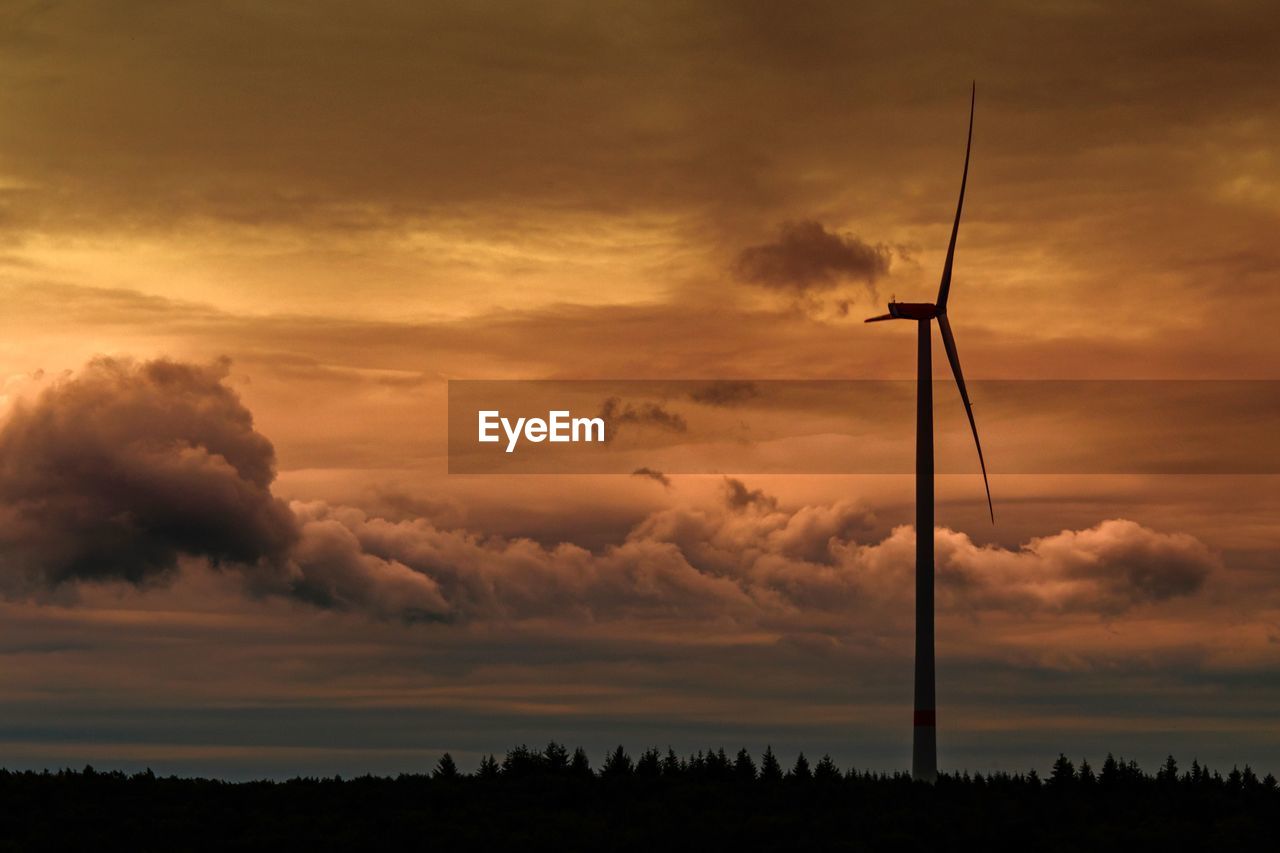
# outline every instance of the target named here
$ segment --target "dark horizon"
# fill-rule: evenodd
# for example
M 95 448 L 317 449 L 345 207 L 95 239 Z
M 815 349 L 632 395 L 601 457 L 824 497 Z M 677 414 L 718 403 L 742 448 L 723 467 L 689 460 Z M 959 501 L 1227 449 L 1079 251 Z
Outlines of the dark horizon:
M 756 760 L 744 750 L 732 756 L 722 750 L 683 758 L 653 749 L 633 758 L 619 745 L 595 771 L 583 753 L 552 742 L 543 749 L 514 748 L 500 761 L 490 758 L 476 775 L 461 775 L 447 753 L 430 772 L 388 778 L 306 779 L 233 785 L 208 780 L 164 778 L 147 771 L 130 776 L 90 768 L 49 774 L 0 774 L 0 845 L 73 847 L 107 839 L 129 849 L 225 849 L 225 845 L 346 849 L 374 844 L 520 845 L 522 849 L 771 849 L 844 849 L 908 844 L 931 850 L 941 843 L 1044 849 L 1130 850 L 1151 848 L 1262 845 L 1271 839 L 1280 792 L 1275 777 L 1235 768 L 1225 775 L 1195 763 L 1181 771 L 1172 755 L 1154 774 L 1109 756 L 1097 769 L 1059 755 L 1050 773 L 940 775 L 932 785 L 900 772 L 890 776 L 840 769 L 825 757 L 811 762 L 800 756 L 788 770 L 770 750 Z
M 596 756 L 620 742 L 691 751 L 721 743 L 821 756 L 888 772 L 911 758 L 916 546 L 934 536 L 938 758 L 942 770 L 1025 770 L 1060 753 L 1097 760 L 1113 750 L 1154 768 L 1168 755 L 1280 773 L 1280 463 L 1272 437 L 1280 420 L 1280 189 L 1277 6 L 1256 1 L 1162 5 L 1011 2 L 987 9 L 913 2 L 760 4 L 560 0 L 512 8 L 460 0 L 287 3 L 15 0 L 0 11 L 0 766 L 94 766 L 243 778 L 418 770 L 450 751 L 465 768 L 507 743 L 580 742 Z M 609 470 L 484 471 L 451 445 L 451 387 L 489 381 L 622 383 L 539 408 L 611 414 L 622 426 Z M 965 157 L 965 119 L 978 81 L 963 212 L 947 302 L 989 474 L 996 526 L 957 392 L 937 387 L 934 522 L 915 520 L 912 344 L 904 324 L 865 325 L 862 318 L 938 298 Z M 805 382 L 886 382 L 895 406 L 866 395 L 815 395 Z M 950 370 L 942 347 L 924 364 L 941 380 Z M 664 397 L 628 383 L 686 382 Z

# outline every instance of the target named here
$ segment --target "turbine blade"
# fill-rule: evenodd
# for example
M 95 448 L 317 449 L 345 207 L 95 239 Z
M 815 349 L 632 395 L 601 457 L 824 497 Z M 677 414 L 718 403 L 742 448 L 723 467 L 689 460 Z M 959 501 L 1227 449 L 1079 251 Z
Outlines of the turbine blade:
M 966 388 L 952 331 L 947 316 L 942 314 L 937 317 L 947 356 L 959 390 L 972 431 L 983 475 L 991 519 L 994 525 L 994 512 L 985 463 L 971 404 Z
M 974 107 L 976 99 L 976 81 L 971 89 L 971 107 L 966 152 L 958 203 L 946 257 L 936 304 L 939 314 L 945 313 L 952 275 L 954 257 L 966 186 L 972 138 Z
M 894 317 L 890 314 L 885 314 L 865 319 L 864 322 L 868 323 L 884 321 L 894 319 Z

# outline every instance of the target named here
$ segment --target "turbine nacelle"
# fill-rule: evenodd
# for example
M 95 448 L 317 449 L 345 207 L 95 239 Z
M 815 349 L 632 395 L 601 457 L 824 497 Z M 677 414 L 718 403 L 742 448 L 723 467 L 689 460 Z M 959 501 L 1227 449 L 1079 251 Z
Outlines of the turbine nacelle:
M 869 318 L 864 322 L 875 322 L 893 319 L 926 320 L 931 320 L 942 313 L 934 303 L 907 303 L 894 301 L 888 304 L 889 314 Z

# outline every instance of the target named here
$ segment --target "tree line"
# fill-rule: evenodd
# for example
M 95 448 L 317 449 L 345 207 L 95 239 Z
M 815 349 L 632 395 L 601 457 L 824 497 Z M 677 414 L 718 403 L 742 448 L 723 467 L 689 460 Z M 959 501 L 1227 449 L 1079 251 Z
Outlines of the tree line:
M 347 850 L 393 845 L 410 849 L 654 850 L 778 850 L 937 849 L 941 847 L 1056 850 L 1213 849 L 1236 844 L 1264 844 L 1273 838 L 1280 812 L 1280 794 L 1275 777 L 1249 768 L 1211 769 L 1194 760 L 1183 768 L 1172 756 L 1152 772 L 1109 754 L 1099 767 L 1060 755 L 1043 779 L 1037 772 L 944 772 L 933 786 L 912 781 L 908 774 L 841 768 L 826 754 L 814 762 L 802 753 L 784 764 L 770 747 L 759 755 L 713 749 L 687 755 L 651 748 L 633 756 L 620 745 L 594 766 L 586 752 L 553 742 L 542 748 L 519 747 L 484 758 L 473 772 L 463 772 L 449 753 L 421 773 L 240 782 L 99 770 L 0 771 L 0 851 L 43 849 L 219 850 L 249 848 Z
M 484 757 L 474 774 L 461 773 L 450 753 L 444 753 L 431 772 L 431 778 L 447 781 L 473 778 L 484 781 L 547 777 L 610 780 L 632 779 L 642 781 L 689 779 L 728 783 L 789 784 L 857 782 L 871 783 L 909 780 L 907 773 L 876 773 L 851 767 L 843 772 L 827 754 L 813 765 L 802 751 L 786 771 L 770 745 L 757 760 L 743 747 L 732 757 L 722 748 L 680 756 L 672 749 L 647 748 L 634 760 L 622 744 L 607 754 L 598 770 L 594 770 L 586 751 L 579 746 L 571 754 L 565 745 L 553 741 L 541 750 L 522 745 L 509 750 L 500 762 L 493 753 Z M 1177 785 L 1234 793 L 1277 792 L 1277 778 L 1269 772 L 1261 779 L 1247 763 L 1243 769 L 1235 766 L 1225 775 L 1196 761 L 1180 772 L 1178 762 L 1171 754 L 1154 774 L 1145 773 L 1135 760 L 1118 759 L 1109 752 L 1098 771 L 1085 758 L 1077 765 L 1061 752 L 1044 781 L 1034 768 L 1022 774 L 1003 771 L 942 773 L 940 784 L 982 787 L 986 785 L 1089 789 L 1093 786 Z

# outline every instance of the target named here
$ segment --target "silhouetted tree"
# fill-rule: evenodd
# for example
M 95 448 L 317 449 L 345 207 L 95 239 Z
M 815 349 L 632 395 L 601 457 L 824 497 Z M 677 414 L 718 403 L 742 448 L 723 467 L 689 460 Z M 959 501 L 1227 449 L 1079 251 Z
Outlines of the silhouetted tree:
M 783 773 L 781 767 L 770 746 L 766 746 L 766 750 L 762 756 L 760 767 L 760 779 L 767 783 L 774 784 L 781 781 L 783 777 Z
M 429 830 L 433 849 L 541 849 L 554 844 L 556 850 L 738 847 L 763 850 L 914 849 L 1124 850 L 1266 849 L 1273 846 L 1280 791 L 1274 775 L 1260 780 L 1250 766 L 1233 769 L 1227 779 L 1196 762 L 1168 789 L 1167 770 L 1144 775 L 1135 763 L 1108 758 L 1109 772 L 1119 782 L 1066 797 L 1041 790 L 1037 773 L 948 773 L 931 789 L 911 785 L 908 773 L 840 772 L 827 755 L 811 769 L 814 787 L 798 787 L 803 770 L 792 770 L 779 787 L 748 779 L 734 760 L 724 781 L 711 777 L 729 762 L 718 749 L 699 754 L 702 776 L 685 774 L 673 750 L 646 749 L 630 769 L 631 784 L 616 784 L 610 777 L 630 764 L 622 746 L 608 755 L 600 775 L 588 775 L 571 783 L 550 768 L 565 762 L 558 750 L 531 751 L 521 746 L 508 753 L 509 776 L 491 754 L 484 757 L 474 780 L 442 756 L 429 782 L 420 775 L 314 778 L 238 783 L 106 771 L 0 772 L 0 850 L 91 850 L 107 837 L 126 849 L 258 849 L 287 838 L 299 849 L 362 849 L 373 826 L 389 847 L 418 847 Z M 1083 759 L 1073 775 L 1080 786 L 1092 771 Z M 777 761 L 770 748 L 764 761 L 778 779 Z M 1053 778 L 1067 778 L 1060 759 Z M 1009 819 L 1019 824 L 1010 844 Z M 456 783 L 434 781 L 456 774 Z
M 1178 782 L 1178 766 L 1174 756 L 1168 755 L 1166 760 L 1156 775 L 1156 780 L 1166 784 L 1172 784 Z
M 623 778 L 630 777 L 633 772 L 633 761 L 622 745 L 619 745 L 612 753 L 608 755 L 602 767 L 600 774 L 602 778 Z
M 808 761 L 801 751 L 797 758 L 796 764 L 789 774 L 789 777 L 799 782 L 805 782 L 812 781 L 813 775 Z
M 569 765 L 569 754 L 566 747 L 554 741 L 550 741 L 544 750 L 543 755 L 548 769 L 554 772 L 560 772 L 566 770 Z
M 637 778 L 648 779 L 658 779 L 661 773 L 661 759 L 660 754 L 656 748 L 651 748 L 642 753 L 635 766 L 635 774 Z
M 518 777 L 522 778 L 535 775 L 545 764 L 545 760 L 541 753 L 532 751 L 528 746 L 523 744 L 508 751 L 502 765 L 503 775 L 514 778 Z
M 754 761 L 746 749 L 742 747 L 737 754 L 734 764 L 734 774 L 737 779 L 744 782 L 755 782 L 757 775 L 757 769 Z
M 1242 773 L 1242 783 L 1244 791 L 1252 791 L 1257 789 L 1260 785 L 1258 777 L 1247 763 Z
M 1105 785 L 1114 785 L 1119 781 L 1120 775 L 1119 765 L 1113 755 L 1109 752 L 1104 762 L 1101 773 L 1099 778 L 1101 783 Z
M 669 747 L 667 753 L 662 762 L 662 773 L 664 777 L 673 778 L 681 775 L 683 771 L 682 763 L 673 749 Z
M 1059 788 L 1067 786 L 1075 781 L 1075 773 L 1074 766 L 1070 760 L 1061 752 L 1052 768 L 1050 780 L 1050 784 Z
M 591 778 L 593 775 L 591 768 L 590 761 L 585 750 L 581 747 L 576 747 L 570 762 L 569 773 L 573 778 Z
M 722 781 L 731 777 L 733 767 L 724 749 L 721 748 L 714 752 L 708 749 L 705 765 L 707 778 L 713 781 Z
M 449 780 L 456 779 L 460 776 L 455 763 L 450 754 L 447 752 L 442 755 L 432 773 L 433 778 Z
M 1082 758 L 1078 772 L 1078 779 L 1084 785 L 1093 785 L 1096 781 L 1096 777 L 1092 768 L 1086 759 Z

